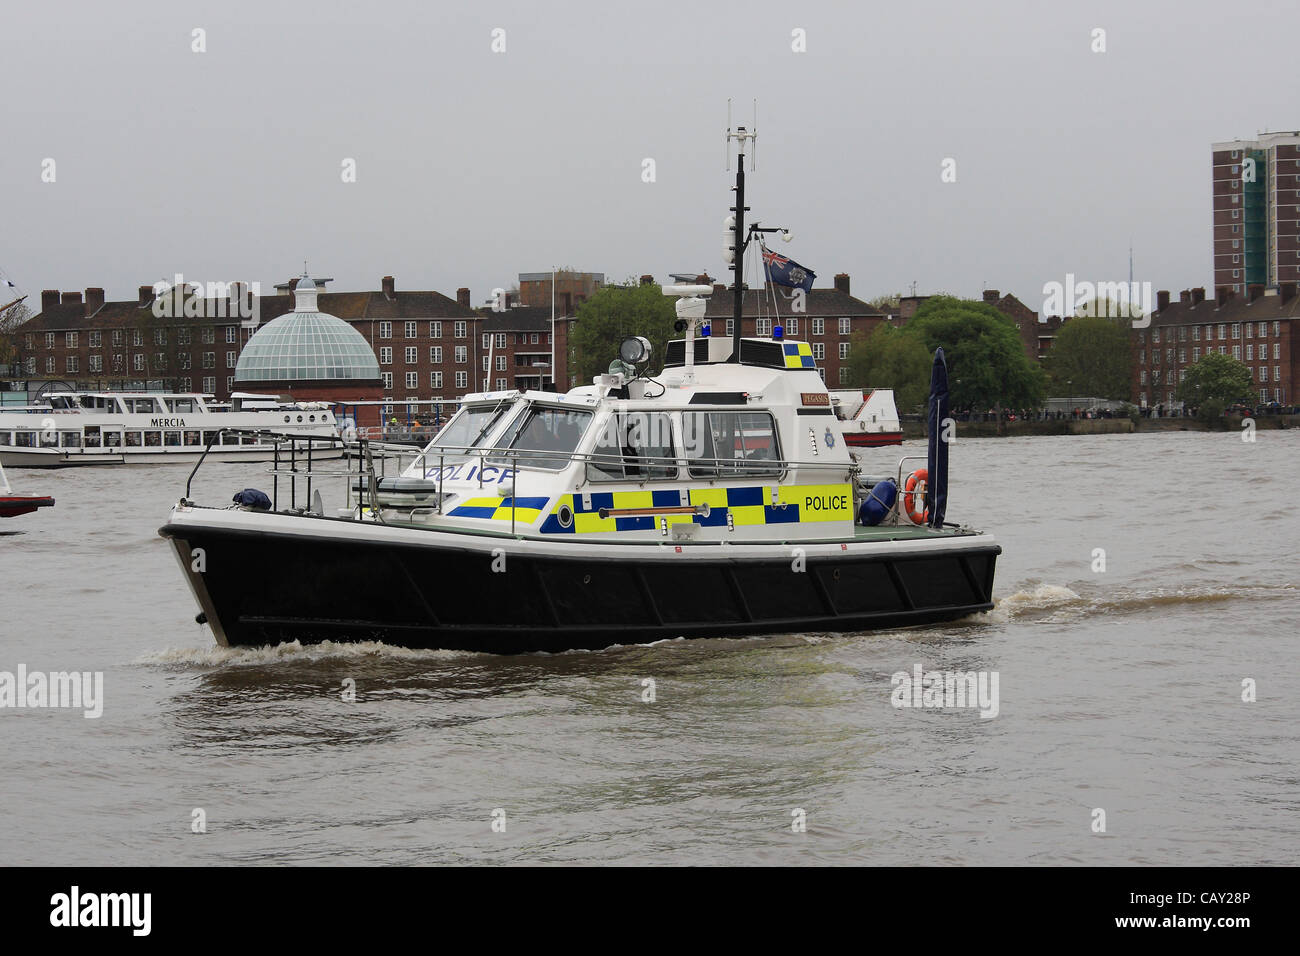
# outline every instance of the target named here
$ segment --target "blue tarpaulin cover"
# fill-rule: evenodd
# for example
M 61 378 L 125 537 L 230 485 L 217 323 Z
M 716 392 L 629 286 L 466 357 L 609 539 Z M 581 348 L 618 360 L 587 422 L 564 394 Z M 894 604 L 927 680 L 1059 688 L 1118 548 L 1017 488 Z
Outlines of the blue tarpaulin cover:
M 271 501 L 267 495 L 258 489 L 247 488 L 233 495 L 232 501 L 244 507 L 269 510 L 272 506 Z

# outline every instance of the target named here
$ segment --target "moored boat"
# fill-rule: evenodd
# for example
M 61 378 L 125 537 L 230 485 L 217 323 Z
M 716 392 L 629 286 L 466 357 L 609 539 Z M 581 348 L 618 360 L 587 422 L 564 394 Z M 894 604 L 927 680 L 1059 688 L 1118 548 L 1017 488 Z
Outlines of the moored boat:
M 0 518 L 8 518 L 30 513 L 40 508 L 53 507 L 56 501 L 53 497 L 41 495 L 28 495 L 18 494 L 13 491 L 4 472 L 3 465 L 0 463 Z
M 67 391 L 48 395 L 44 404 L 0 410 L 0 464 L 16 467 L 48 467 L 140 463 L 195 462 L 207 452 L 211 461 L 265 461 L 274 458 L 276 436 L 286 434 L 332 438 L 340 437 L 335 415 L 329 404 L 314 402 L 282 402 L 274 396 L 237 395 L 229 406 L 212 403 L 209 396 L 193 393 L 102 392 Z
M 841 431 L 848 446 L 859 448 L 902 444 L 901 425 L 892 389 L 870 389 L 865 392 L 861 390 L 832 390 L 830 397 L 836 416 L 841 423 Z

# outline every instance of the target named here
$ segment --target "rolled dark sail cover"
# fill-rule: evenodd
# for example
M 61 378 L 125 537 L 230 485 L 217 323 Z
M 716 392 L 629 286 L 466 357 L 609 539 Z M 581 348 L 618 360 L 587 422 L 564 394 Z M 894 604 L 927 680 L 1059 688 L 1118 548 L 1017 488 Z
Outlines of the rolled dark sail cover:
M 247 488 L 235 494 L 231 500 L 242 507 L 268 511 L 272 506 L 272 502 L 266 494 L 257 489 Z
M 925 499 L 925 505 L 929 515 L 929 527 L 941 527 L 946 512 L 949 451 L 949 442 L 944 441 L 945 422 L 949 417 L 949 392 L 947 370 L 942 347 L 935 350 L 928 410 L 928 478 Z

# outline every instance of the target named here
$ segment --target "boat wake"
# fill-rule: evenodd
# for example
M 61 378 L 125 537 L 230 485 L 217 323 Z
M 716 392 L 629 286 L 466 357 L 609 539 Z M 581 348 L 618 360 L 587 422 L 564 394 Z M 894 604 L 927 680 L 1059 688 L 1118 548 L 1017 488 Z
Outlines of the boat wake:
M 1068 587 L 1039 583 L 1031 588 L 1019 590 L 1009 595 L 996 599 L 992 610 L 975 614 L 963 619 L 967 622 L 1001 624 L 1033 612 L 1052 610 L 1081 603 L 1086 600 Z
M 479 656 L 475 651 L 421 650 L 405 648 L 374 641 L 360 642 L 325 642 L 307 645 L 295 642 L 253 648 L 212 646 L 196 648 L 169 648 L 147 653 L 135 659 L 132 663 L 145 666 L 214 668 L 232 666 L 265 665 L 282 661 L 295 663 L 334 660 L 442 660 Z
M 1077 614 L 1120 614 L 1248 600 L 1253 601 L 1291 597 L 1297 595 L 1297 588 L 1291 585 L 1272 586 L 1260 585 L 1232 587 L 1214 586 L 1125 590 L 1082 595 L 1065 586 L 1037 583 L 995 600 L 993 610 L 975 614 L 963 619 L 964 623 L 1002 624 L 1041 612 L 1073 612 Z

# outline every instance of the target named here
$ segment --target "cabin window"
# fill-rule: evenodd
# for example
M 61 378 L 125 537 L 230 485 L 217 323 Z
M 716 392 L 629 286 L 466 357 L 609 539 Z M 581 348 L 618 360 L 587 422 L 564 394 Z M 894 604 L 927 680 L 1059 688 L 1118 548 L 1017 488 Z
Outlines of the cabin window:
M 682 417 L 683 427 L 683 441 L 692 477 L 707 478 L 779 476 L 781 472 L 780 456 L 773 417 L 767 412 L 685 412 Z
M 103 433 L 103 446 L 115 448 L 122 446 L 122 432 L 111 431 Z
M 175 413 L 192 413 L 195 411 L 193 399 L 177 399 L 173 401 L 173 409 Z
M 138 431 L 130 431 L 125 433 L 125 443 L 127 447 L 139 447 L 143 446 L 143 433 Z
M 506 412 L 510 405 L 503 403 L 493 405 L 473 406 L 460 409 L 437 436 L 432 444 L 446 448 L 454 452 L 459 449 L 479 446 Z
M 662 412 L 632 411 L 609 416 L 597 440 L 588 472 L 589 481 L 675 479 L 678 474 L 670 417 Z
M 35 447 L 35 432 L 24 432 L 20 431 L 15 433 L 15 438 L 14 445 L 20 447 Z
M 162 434 L 158 431 L 146 431 L 144 434 L 144 443 L 146 447 L 160 447 L 162 444 Z
M 557 471 L 566 467 L 593 418 L 592 411 L 533 406 L 521 413 L 507 429 L 500 443 L 505 447 L 521 453 L 517 456 L 507 456 L 494 459 L 493 464 L 516 465 Z
M 79 448 L 82 444 L 82 437 L 80 431 L 66 431 L 60 433 L 61 446 L 67 448 Z
M 0 432 L 0 446 L 12 446 L 12 433 L 8 432 Z
M 58 433 L 53 430 L 45 430 L 40 433 L 40 443 L 41 447 L 58 447 Z
M 200 446 L 201 435 L 198 430 L 186 430 L 184 433 L 184 444 L 187 446 Z
M 87 426 L 85 430 L 84 439 L 84 445 L 87 447 L 100 447 L 101 443 L 101 434 L 99 426 Z
M 204 431 L 202 434 L 202 443 L 205 447 L 218 444 L 217 438 L 219 434 L 216 430 L 211 431 Z

